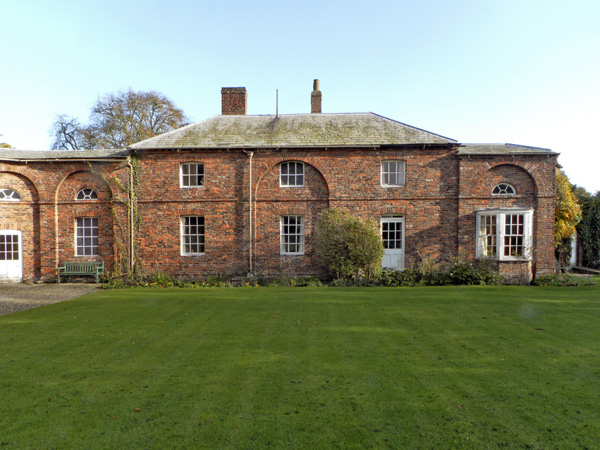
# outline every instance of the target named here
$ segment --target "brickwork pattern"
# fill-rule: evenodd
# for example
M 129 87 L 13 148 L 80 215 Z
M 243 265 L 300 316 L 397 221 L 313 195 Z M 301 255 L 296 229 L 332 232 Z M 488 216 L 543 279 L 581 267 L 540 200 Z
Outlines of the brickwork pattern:
M 0 207 L 0 227 L 5 230 L 22 231 L 23 249 L 23 281 L 50 281 L 56 279 L 56 268 L 61 262 L 76 260 L 104 260 L 108 270 L 112 270 L 114 262 L 119 259 L 115 245 L 115 216 L 127 226 L 126 206 L 112 206 L 110 201 L 116 198 L 122 200 L 123 193 L 114 196 L 114 191 L 122 191 L 114 180 L 113 175 L 117 177 L 122 185 L 127 185 L 127 171 L 121 163 L 92 163 L 65 161 L 51 161 L 53 162 L 7 163 L 0 163 L 0 188 L 9 188 L 17 190 L 21 194 L 22 200 L 18 202 L 1 202 Z M 95 257 L 75 257 L 75 221 L 76 217 L 97 217 L 99 221 L 99 255 Z M 98 195 L 98 200 L 76 201 L 77 192 L 84 188 L 94 189 Z
M 453 145 L 442 148 L 361 148 L 254 150 L 253 154 L 240 150 L 168 150 L 139 152 L 139 170 L 138 205 L 141 222 L 135 241 L 138 260 L 148 274 L 160 270 L 180 278 L 197 279 L 213 274 L 246 275 L 252 262 L 254 273 L 276 275 L 280 273 L 324 275 L 327 270 L 316 256 L 311 241 L 315 222 L 324 208 L 339 208 L 376 221 L 387 215 L 403 216 L 405 223 L 405 263 L 406 267 L 426 261 L 446 260 L 460 253 L 475 257 L 476 211 L 486 208 L 521 208 L 534 210 L 534 254 L 531 262 L 498 262 L 498 267 L 508 280 L 514 281 L 551 271 L 553 266 L 554 186 L 555 155 L 458 156 Z M 75 259 L 74 221 L 78 217 L 99 217 L 100 256 L 90 259 L 104 260 L 110 270 L 125 257 L 122 246 L 128 239 L 127 193 L 121 188 L 128 183 L 126 162 L 93 163 L 93 170 L 84 162 L 57 161 L 26 164 L 0 163 L 0 188 L 14 188 L 22 194 L 23 201 L 1 203 L 0 228 L 22 230 L 24 245 L 24 279 L 52 280 L 59 262 Z M 291 214 L 304 216 L 305 226 L 305 251 L 303 255 L 280 255 L 280 217 Z M 192 256 L 181 255 L 181 218 L 188 215 L 203 216 L 205 223 L 205 254 Z M 401 159 L 406 163 L 406 184 L 400 187 L 384 188 L 380 182 L 381 161 Z M 279 187 L 279 165 L 287 160 L 305 163 L 304 187 Z M 204 183 L 202 187 L 182 188 L 180 184 L 180 167 L 185 161 L 204 164 Z M 500 182 L 512 184 L 517 192 L 515 196 L 492 196 L 492 189 Z M 99 199 L 85 202 L 74 200 L 81 188 L 95 189 Z
M 222 115 L 246 115 L 247 109 L 247 92 L 245 88 L 242 87 L 238 88 L 222 88 Z

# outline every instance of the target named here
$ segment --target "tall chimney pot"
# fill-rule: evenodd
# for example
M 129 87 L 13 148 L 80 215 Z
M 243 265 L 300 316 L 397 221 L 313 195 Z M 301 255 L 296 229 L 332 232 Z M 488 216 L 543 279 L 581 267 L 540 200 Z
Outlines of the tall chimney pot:
M 221 91 L 222 97 L 222 115 L 246 115 L 247 111 L 247 92 L 245 87 L 223 87 Z
M 311 113 L 321 113 L 322 94 L 319 88 L 319 80 L 315 78 L 313 85 L 313 90 L 311 94 Z

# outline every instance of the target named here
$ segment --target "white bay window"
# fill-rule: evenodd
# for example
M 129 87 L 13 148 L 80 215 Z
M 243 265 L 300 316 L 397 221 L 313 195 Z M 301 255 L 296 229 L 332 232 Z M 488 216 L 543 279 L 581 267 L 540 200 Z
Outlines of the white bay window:
M 527 210 L 496 209 L 498 210 L 486 210 L 477 212 L 477 257 L 488 257 L 500 260 L 527 260 L 531 258 L 532 248 L 532 225 L 533 211 Z

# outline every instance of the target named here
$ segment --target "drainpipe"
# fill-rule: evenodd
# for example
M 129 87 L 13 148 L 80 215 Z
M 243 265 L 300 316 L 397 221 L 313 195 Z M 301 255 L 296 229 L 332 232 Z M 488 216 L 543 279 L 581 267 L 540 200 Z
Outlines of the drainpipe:
M 249 231 L 249 275 L 251 276 L 253 273 L 253 198 L 252 191 L 253 193 L 252 176 L 252 164 L 254 152 L 243 150 L 249 157 Z
M 130 209 L 129 213 L 130 243 L 130 256 L 129 267 L 130 275 L 133 275 L 135 260 L 134 250 L 135 246 L 134 241 L 135 236 L 134 231 L 135 218 L 134 209 L 134 181 L 134 171 L 133 166 L 130 159 L 128 159 L 127 164 L 129 168 L 129 195 Z

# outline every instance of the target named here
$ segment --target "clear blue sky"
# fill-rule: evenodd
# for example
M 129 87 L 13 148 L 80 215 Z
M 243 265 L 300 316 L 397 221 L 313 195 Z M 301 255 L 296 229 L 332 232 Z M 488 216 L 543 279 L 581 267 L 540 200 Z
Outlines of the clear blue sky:
M 56 114 L 65 113 L 87 121 L 91 106 L 99 96 L 125 89 L 155 90 L 168 96 L 196 122 L 220 113 L 220 87 L 246 86 L 249 94 L 248 114 L 275 113 L 275 89 L 279 89 L 279 113 L 309 113 L 313 78 L 321 79 L 324 112 L 374 112 L 466 143 L 507 142 L 549 148 L 561 154 L 559 160 L 572 182 L 594 192 L 600 189 L 600 141 L 596 136 L 600 121 L 600 3 L 596 0 L 494 0 L 441 0 L 301 1 L 239 0 L 201 1 L 112 0 L 94 1 L 0 0 L 2 31 L 0 50 L 0 139 L 18 149 L 40 150 L 50 148 L 49 130 Z

